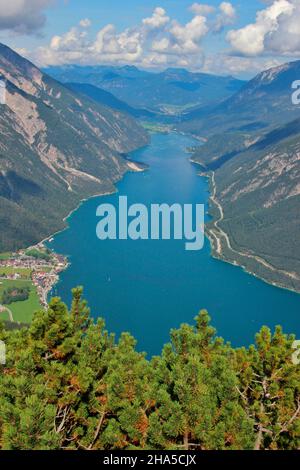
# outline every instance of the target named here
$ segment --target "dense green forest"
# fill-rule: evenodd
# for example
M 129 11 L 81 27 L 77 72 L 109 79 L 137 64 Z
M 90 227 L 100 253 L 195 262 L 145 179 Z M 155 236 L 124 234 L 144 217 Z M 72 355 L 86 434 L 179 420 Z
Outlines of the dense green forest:
M 6 365 L 1 365 L 0 386 L 0 448 L 5 450 L 26 449 L 84 449 L 88 450 L 111 449 L 191 449 L 198 450 L 221 449 L 298 449 L 300 445 L 300 367 L 293 364 L 292 357 L 294 337 L 285 335 L 279 326 L 273 335 L 266 326 L 257 334 L 256 345 L 249 348 L 235 349 L 216 336 L 207 312 L 203 311 L 197 316 L 195 326 L 184 325 L 171 332 L 171 342 L 165 346 L 161 355 L 148 360 L 145 355 L 136 351 L 136 341 L 125 332 L 118 341 L 105 330 L 104 321 L 100 319 L 95 323 L 82 296 L 82 289 L 78 288 L 73 291 L 73 301 L 70 312 L 58 297 L 52 300 L 47 311 L 37 311 L 30 327 L 11 331 L 0 328 L 0 339 L 5 342 L 7 351 Z

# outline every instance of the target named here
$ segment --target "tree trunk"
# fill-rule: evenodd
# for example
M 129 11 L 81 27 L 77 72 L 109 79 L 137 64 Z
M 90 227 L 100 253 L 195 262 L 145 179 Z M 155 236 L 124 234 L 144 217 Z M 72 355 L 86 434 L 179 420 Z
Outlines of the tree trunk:
M 259 451 L 261 448 L 261 446 L 263 438 L 263 425 L 260 423 L 259 422 L 258 429 L 258 434 L 255 443 L 254 450 Z M 264 411 L 264 406 L 262 402 L 260 405 L 260 414 L 259 418 L 261 421 Z
M 255 451 L 259 451 L 260 450 L 263 436 L 262 426 L 260 424 L 258 434 L 256 439 L 254 449 Z
M 184 434 L 184 439 L 183 441 L 184 445 L 184 449 L 188 451 L 189 449 L 189 432 L 186 430 Z

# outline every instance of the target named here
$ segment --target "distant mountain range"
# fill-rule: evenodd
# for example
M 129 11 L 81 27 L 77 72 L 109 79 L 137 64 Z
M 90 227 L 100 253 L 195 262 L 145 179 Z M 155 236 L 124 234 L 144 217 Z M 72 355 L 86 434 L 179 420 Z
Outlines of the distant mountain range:
M 1 105 L 0 122 L 1 144 L 0 161 L 0 252 L 14 249 L 35 243 L 64 227 L 63 218 L 78 205 L 81 199 L 97 194 L 114 190 L 114 184 L 129 169 L 129 163 L 121 155 L 148 143 L 148 135 L 140 125 L 129 115 L 99 104 L 92 100 L 65 87 L 4 45 L 0 44 L 0 75 L 6 80 L 6 104 Z
M 215 197 L 212 203 L 212 211 L 217 222 L 210 225 L 210 233 L 214 246 L 215 255 L 243 265 L 250 271 L 270 281 L 300 291 L 300 106 L 292 105 L 292 83 L 300 77 L 300 60 L 261 73 L 225 102 L 208 113 L 205 118 L 201 117 L 201 110 L 186 115 L 183 123 L 178 126 L 181 131 L 189 132 L 205 139 L 206 143 L 196 151 L 193 160 L 201 165 L 204 171 L 214 171 Z M 229 236 L 230 245 L 224 233 Z M 223 214 L 219 213 L 222 206 Z
M 259 74 L 253 79 L 244 85 L 241 89 L 226 100 L 208 110 L 204 110 L 199 107 L 185 114 L 180 130 L 204 137 L 221 132 L 256 132 L 261 130 L 265 132 L 285 122 L 291 121 L 299 116 L 299 107 L 293 105 L 291 98 L 292 93 L 291 84 L 300 77 L 300 61 L 294 62 L 270 69 Z
M 136 118 L 156 118 L 156 114 L 146 109 L 139 108 L 135 108 L 129 105 L 123 101 L 115 97 L 113 94 L 93 85 L 82 83 L 65 83 L 65 86 L 74 92 L 83 94 L 89 97 L 99 103 L 124 113 L 127 113 Z
M 133 66 L 116 67 L 106 66 L 88 66 L 90 67 L 72 65 L 68 66 L 52 67 L 45 69 L 47 73 L 62 82 L 82 83 L 92 85 L 107 91 L 134 108 L 143 108 L 149 111 L 170 114 L 177 114 L 181 111 L 199 106 L 204 107 L 221 102 L 240 89 L 246 83 L 231 77 L 222 77 L 201 73 L 193 73 L 183 69 L 168 69 L 160 73 L 156 73 L 140 70 Z

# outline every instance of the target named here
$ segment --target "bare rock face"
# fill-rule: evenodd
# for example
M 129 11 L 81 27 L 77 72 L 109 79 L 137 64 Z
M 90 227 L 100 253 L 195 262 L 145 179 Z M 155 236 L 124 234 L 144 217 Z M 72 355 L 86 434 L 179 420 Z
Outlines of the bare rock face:
M 0 218 L 1 224 L 0 251 L 14 248 L 35 242 L 63 226 L 62 219 L 82 198 L 112 190 L 114 183 L 129 169 L 127 161 L 121 155 L 148 143 L 148 136 L 142 128 L 134 119 L 127 115 L 98 104 L 91 100 L 70 90 L 43 73 L 39 69 L 4 45 L 0 45 L 0 76 L 6 85 L 5 104 L 1 104 L 0 123 Z

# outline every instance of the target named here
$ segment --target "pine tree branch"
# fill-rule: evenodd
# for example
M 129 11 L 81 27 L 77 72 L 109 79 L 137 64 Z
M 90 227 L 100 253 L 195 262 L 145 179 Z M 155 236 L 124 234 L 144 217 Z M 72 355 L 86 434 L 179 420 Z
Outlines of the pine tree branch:
M 98 423 L 95 433 L 93 441 L 88 448 L 89 450 L 93 450 L 92 449 L 98 437 L 104 420 L 106 416 L 106 412 L 104 411 L 101 416 Z
M 60 409 L 55 419 L 55 422 L 57 419 L 62 417 L 62 419 L 57 429 L 56 427 L 56 423 L 54 424 L 55 428 L 55 432 L 58 434 L 60 434 L 63 430 L 64 429 L 67 418 L 68 413 L 69 411 L 69 407 L 67 406 L 63 411 Z
M 236 387 L 235 387 L 237 391 L 244 401 L 244 402 L 248 403 L 248 402 L 247 398 L 243 392 L 242 393 L 238 387 L 237 385 Z
M 263 438 L 263 427 L 261 423 L 259 423 L 258 428 L 258 432 L 254 447 L 254 450 L 259 451 L 261 448 L 261 446 Z M 260 414 L 262 415 L 264 412 L 264 406 L 262 402 L 260 405 Z
M 297 405 L 298 405 L 297 409 L 294 414 L 290 419 L 289 421 L 285 423 L 279 433 L 280 435 L 283 432 L 287 432 L 289 427 L 293 423 L 300 413 L 300 399 L 297 400 Z

